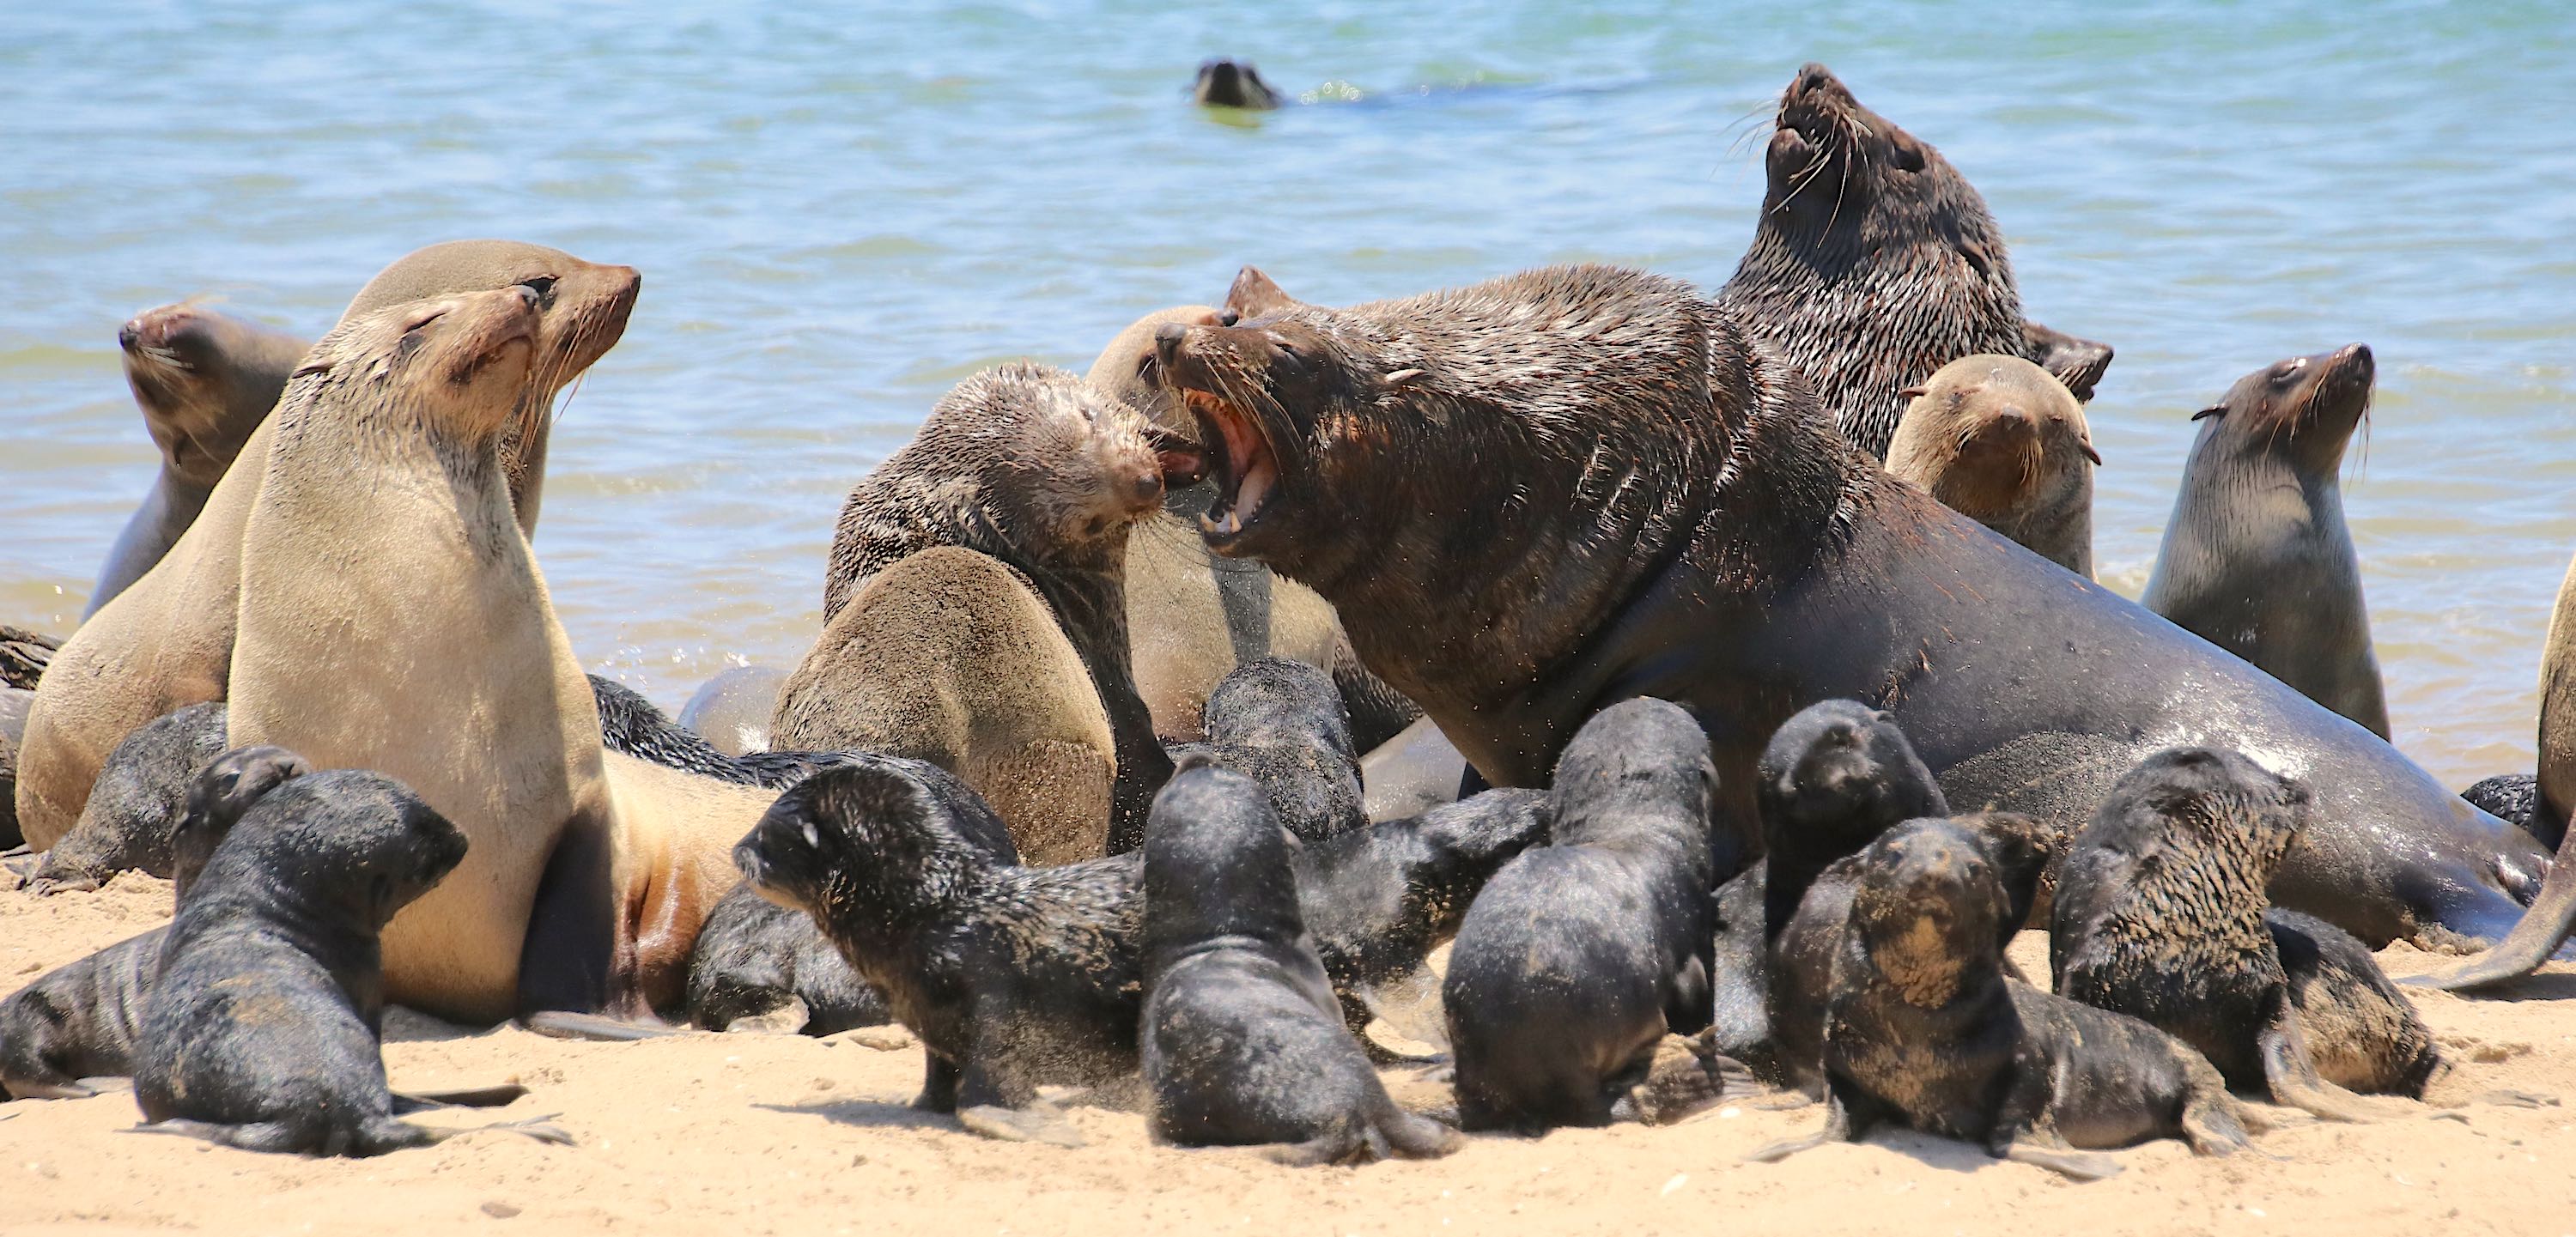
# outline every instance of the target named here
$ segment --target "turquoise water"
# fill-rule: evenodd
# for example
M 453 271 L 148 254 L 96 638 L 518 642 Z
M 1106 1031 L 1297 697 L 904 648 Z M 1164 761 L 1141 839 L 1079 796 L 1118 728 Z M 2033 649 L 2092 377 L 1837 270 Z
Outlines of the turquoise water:
M 2133 594 L 2145 581 L 2191 431 L 2186 415 L 2258 365 L 2362 339 L 2378 352 L 2382 392 L 2346 485 L 2401 745 L 2450 780 L 2528 765 L 2538 647 L 2576 525 L 2576 160 L 2562 126 L 2576 111 L 2576 9 L 2562 4 L 2290 4 L 2250 9 L 2022 3 L 1988 13 L 1876 2 L 1732 12 L 1699 5 L 1243 8 L 1071 3 L 748 13 L 728 4 L 332 6 L 305 1 L 234 13 L 203 5 L 10 6 L 0 25 L 0 619 L 68 632 L 106 548 L 155 465 L 117 368 L 115 327 L 138 308 L 201 293 L 268 324 L 317 335 L 374 269 L 423 242 L 501 234 L 643 269 L 644 295 L 625 338 L 563 408 L 537 551 L 583 659 L 673 705 L 730 658 L 791 665 L 817 629 L 822 562 L 840 497 L 963 374 L 1020 355 L 1081 367 L 1125 321 L 1164 304 L 1213 299 L 1247 260 L 1314 301 L 1396 296 L 1552 261 L 1600 258 L 1722 283 L 1752 230 L 1770 102 L 1804 59 L 1830 63 L 1866 102 L 1946 151 L 1998 212 L 2033 317 L 2120 350 L 2090 416 L 2102 453 L 2097 548 L 2106 581 Z M 1215 53 L 1251 57 L 1277 87 L 1360 98 L 1226 120 L 1187 105 L 1195 62 Z

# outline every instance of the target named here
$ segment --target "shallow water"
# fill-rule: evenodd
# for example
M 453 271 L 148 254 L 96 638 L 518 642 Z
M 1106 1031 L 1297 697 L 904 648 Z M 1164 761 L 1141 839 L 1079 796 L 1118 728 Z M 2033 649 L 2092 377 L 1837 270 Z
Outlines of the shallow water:
M 346 7 L 303 1 L 226 14 L 219 6 L 11 6 L 0 32 L 0 619 L 64 632 L 156 461 L 118 373 L 115 327 L 138 308 L 202 293 L 269 324 L 318 335 L 373 270 L 419 244 L 473 234 L 521 237 L 645 271 L 645 292 L 625 338 L 562 409 L 537 551 L 583 659 L 673 705 L 729 659 L 792 665 L 817 628 L 822 564 L 840 497 L 960 376 L 1017 355 L 1082 367 L 1122 324 L 1157 306 L 1219 297 L 1238 263 L 1258 262 L 1295 294 L 1327 303 L 1410 293 L 1556 260 L 1612 259 L 1719 284 L 1751 233 L 1769 104 L 1803 59 L 1830 63 L 1866 102 L 1941 148 L 1981 189 L 2005 227 L 2032 317 L 2119 348 L 2090 418 L 2100 450 L 2097 549 L 2105 580 L 2132 595 L 2145 583 L 2198 408 L 2256 366 L 2361 339 L 2377 350 L 2382 388 L 2346 488 L 2400 744 L 2450 782 L 2529 765 L 2538 646 L 2576 535 L 2576 157 L 2558 127 L 2576 108 L 2567 5 L 2295 4 L 2266 12 L 2024 3 L 2003 23 L 1885 1 L 1724 16 L 1693 5 L 1326 6 L 1306 12 L 1081 2 L 746 13 L 731 5 Z M 1283 89 L 1360 99 L 1218 118 L 1185 100 L 1198 58 L 1246 55 Z

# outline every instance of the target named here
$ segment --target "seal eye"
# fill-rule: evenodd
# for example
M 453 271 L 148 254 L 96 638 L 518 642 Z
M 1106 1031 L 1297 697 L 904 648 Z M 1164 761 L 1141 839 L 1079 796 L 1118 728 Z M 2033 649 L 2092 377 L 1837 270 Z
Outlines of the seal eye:
M 534 277 L 520 282 L 520 286 L 526 287 L 536 294 L 538 306 L 541 310 L 550 307 L 554 301 L 555 290 L 558 280 L 553 276 L 548 275 Z

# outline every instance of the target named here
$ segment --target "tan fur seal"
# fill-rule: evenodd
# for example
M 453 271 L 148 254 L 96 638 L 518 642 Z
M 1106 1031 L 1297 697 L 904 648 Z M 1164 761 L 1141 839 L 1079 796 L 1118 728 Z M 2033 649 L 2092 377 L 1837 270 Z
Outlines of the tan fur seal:
M 2092 467 L 2100 464 L 2081 405 L 2057 378 L 2032 362 L 2012 356 L 1979 353 L 1946 364 L 1924 385 L 1904 392 L 1911 401 L 1888 447 L 1886 471 L 1923 489 L 1948 506 L 2079 575 L 2092 578 Z
M 388 997 L 453 1019 L 487 1021 L 535 1009 L 605 1009 L 629 1015 L 677 1003 L 690 948 L 707 909 L 734 883 L 726 852 L 772 796 L 602 752 L 598 709 L 511 510 L 502 446 L 544 356 L 539 293 L 523 285 L 394 306 L 353 318 L 317 344 L 280 401 L 258 498 L 243 531 L 240 615 L 228 717 L 232 743 L 289 745 L 321 768 L 369 768 L 406 782 L 472 842 L 456 874 L 395 917 L 383 936 Z
M 239 597 L 241 535 L 265 474 L 260 466 L 229 470 L 194 523 L 158 564 L 81 626 L 56 659 L 69 673 L 54 675 L 30 714 L 18 796 L 19 813 L 31 844 L 41 849 L 70 828 L 107 754 L 133 728 L 186 705 L 225 698 Z M 357 294 L 344 319 L 422 297 L 525 286 L 537 297 L 540 325 L 535 375 L 506 420 L 502 440 L 520 529 L 534 528 L 552 397 L 618 340 L 635 301 L 641 280 L 630 267 L 596 265 L 541 246 L 501 241 L 459 241 L 430 246 L 393 263 Z M 264 461 L 274 434 L 265 422 L 242 448 L 243 459 Z
M 226 315 L 190 301 L 145 310 L 123 325 L 118 334 L 125 375 L 163 462 L 153 487 L 113 545 L 83 613 L 91 615 L 158 563 L 202 510 L 214 488 L 266 416 L 311 341 Z

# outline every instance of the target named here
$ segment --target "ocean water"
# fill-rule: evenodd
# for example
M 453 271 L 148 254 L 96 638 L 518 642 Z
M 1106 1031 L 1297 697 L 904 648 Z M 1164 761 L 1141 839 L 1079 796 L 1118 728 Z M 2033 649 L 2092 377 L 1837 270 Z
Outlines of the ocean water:
M 1771 103 L 1803 60 L 1828 62 L 1865 102 L 1946 151 L 1998 213 L 2032 317 L 2119 349 L 2090 417 L 2101 452 L 2096 548 L 2106 582 L 2134 595 L 2148 575 L 2198 409 L 2241 374 L 2282 357 L 2365 340 L 2382 366 L 2377 408 L 2345 483 L 2400 745 L 2451 782 L 2529 765 L 2538 650 L 2576 526 L 2576 160 L 2562 127 L 2576 111 L 2576 8 L 2559 3 L 2019 4 L 1989 11 L 1877 1 L 1733 11 L 1698 4 L 1187 6 L 1129 3 L 787 6 L 494 3 L 362 7 L 295 0 L 267 5 L 15 5 L 0 13 L 0 619 L 64 633 L 156 461 L 118 372 L 115 328 L 139 308 L 198 294 L 263 323 L 318 335 L 376 268 L 424 242 L 485 234 L 535 240 L 646 274 L 628 333 L 562 408 L 537 552 L 582 659 L 670 705 L 731 661 L 792 665 L 817 631 L 822 567 L 839 500 L 953 382 L 980 367 L 1022 355 L 1081 368 L 1125 322 L 1159 306 L 1217 298 L 1242 262 L 1323 303 L 1401 295 L 1562 260 L 1612 260 L 1720 284 L 1752 231 Z M 1199 58 L 1246 56 L 1278 87 L 1319 101 L 1256 117 L 1206 114 L 1185 98 Z

